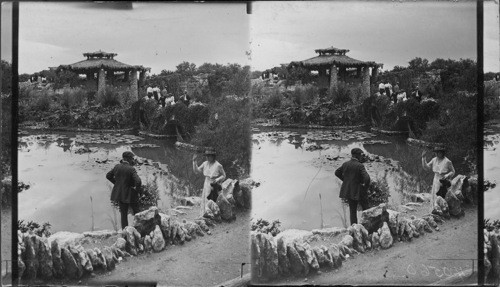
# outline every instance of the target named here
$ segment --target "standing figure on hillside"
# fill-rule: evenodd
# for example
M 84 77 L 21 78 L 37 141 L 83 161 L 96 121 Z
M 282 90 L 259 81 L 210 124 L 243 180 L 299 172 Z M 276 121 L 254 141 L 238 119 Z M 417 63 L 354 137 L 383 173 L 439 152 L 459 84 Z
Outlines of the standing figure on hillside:
M 418 83 L 414 88 L 411 94 L 411 98 L 414 98 L 415 99 L 420 103 L 422 99 L 422 94 L 420 90 L 419 89 Z
M 383 95 L 385 92 L 385 84 L 381 81 L 379 84 L 379 91 L 380 95 Z
M 150 100 L 153 96 L 153 88 L 149 86 L 147 89 L 147 96 Z
M 348 201 L 350 212 L 350 219 L 351 225 L 358 222 L 357 219 L 357 210 L 359 203 L 364 211 L 368 208 L 367 193 L 370 183 L 370 178 L 364 166 L 361 162 L 364 155 L 363 151 L 358 148 L 353 148 L 351 151 L 352 159 L 344 163 L 335 171 L 335 175 L 342 181 L 342 184 L 339 197 Z
M 206 202 L 207 198 L 211 193 L 212 189 L 215 184 L 221 184 L 225 180 L 226 176 L 225 172 L 222 165 L 216 160 L 216 153 L 214 149 L 207 149 L 205 152 L 206 160 L 199 167 L 197 164 L 197 154 L 193 155 L 193 171 L 198 174 L 201 173 L 205 176 L 205 178 L 202 195 L 202 199 L 201 216 L 205 215 Z
M 156 86 L 157 87 L 153 88 L 153 96 L 155 100 L 156 100 L 159 105 L 160 103 L 160 93 L 161 93 L 160 89 Z
M 427 162 L 426 159 L 427 152 L 425 149 L 422 153 L 422 167 L 426 170 L 432 170 L 434 173 L 434 177 L 431 192 L 431 211 L 433 210 L 436 198 L 436 195 L 439 190 L 441 186 L 440 180 L 443 179 L 451 180 L 455 173 L 455 170 L 452 163 L 445 155 L 445 147 L 435 147 L 433 151 L 437 154 L 431 161 Z
M 129 225 L 127 216 L 130 207 L 134 215 L 139 211 L 138 198 L 138 193 L 142 192 L 142 184 L 141 180 L 133 166 L 134 164 L 134 155 L 131 151 L 127 151 L 122 154 L 123 159 L 110 171 L 106 174 L 106 178 L 112 183 L 114 184 L 111 194 L 111 201 L 118 203 L 121 216 L 121 221 L 122 229 Z
M 186 89 L 185 91 L 184 89 L 183 94 L 180 99 L 184 104 L 188 107 L 190 103 L 191 98 L 188 94 Z
M 399 82 L 396 82 L 396 83 L 393 88 L 393 100 L 395 104 L 398 102 L 398 98 L 397 98 L 400 92 Z
M 392 98 L 392 86 L 389 81 L 386 81 L 385 85 L 384 86 L 386 95 L 389 99 L 390 101 L 394 100 Z

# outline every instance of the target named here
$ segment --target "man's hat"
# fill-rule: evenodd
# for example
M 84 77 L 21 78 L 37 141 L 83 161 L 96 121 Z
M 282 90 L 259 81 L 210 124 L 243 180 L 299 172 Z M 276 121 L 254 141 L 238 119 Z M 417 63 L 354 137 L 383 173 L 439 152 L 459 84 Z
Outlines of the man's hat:
M 134 158 L 135 154 L 133 152 L 129 151 L 125 151 L 122 155 L 123 158 Z
M 437 145 L 439 146 L 435 146 L 433 149 L 434 152 L 436 152 L 440 151 L 445 152 L 446 150 L 446 148 L 442 145 Z
M 207 155 L 211 155 L 215 156 L 216 155 L 216 151 L 212 148 L 207 148 L 209 149 L 206 149 L 204 154 Z
M 351 155 L 359 155 L 363 153 L 363 151 L 359 148 L 353 148 L 351 151 Z

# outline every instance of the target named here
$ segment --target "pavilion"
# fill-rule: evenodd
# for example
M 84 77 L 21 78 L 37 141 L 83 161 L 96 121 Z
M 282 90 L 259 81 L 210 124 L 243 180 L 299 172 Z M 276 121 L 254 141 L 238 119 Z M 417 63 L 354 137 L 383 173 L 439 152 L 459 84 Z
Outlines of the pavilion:
M 382 64 L 371 61 L 361 61 L 350 57 L 346 55 L 350 50 L 331 47 L 324 49 L 316 49 L 315 52 L 320 55 L 309 59 L 301 61 L 293 61 L 288 66 L 289 69 L 296 67 L 302 67 L 312 71 L 318 71 L 318 85 L 321 87 L 328 87 L 331 94 L 337 89 L 339 82 L 344 82 L 350 85 L 360 85 L 362 89 L 362 95 L 368 97 L 370 94 L 370 67 L 372 84 L 376 80 L 378 73 L 378 68 L 382 67 Z
M 97 93 L 99 94 L 105 92 L 106 82 L 108 80 L 114 80 L 118 74 L 123 74 L 123 80 L 129 83 L 131 99 L 138 100 L 138 86 L 140 82 L 143 85 L 146 71 L 150 71 L 150 68 L 144 67 L 140 65 L 129 65 L 115 60 L 116 53 L 108 53 L 100 50 L 96 52 L 85 53 L 82 55 L 88 59 L 73 64 L 65 65 L 61 65 L 56 69 L 59 71 L 68 70 L 80 75 L 82 74 L 86 75 L 86 80 L 93 80 L 97 79 Z M 140 72 L 139 79 L 137 73 Z

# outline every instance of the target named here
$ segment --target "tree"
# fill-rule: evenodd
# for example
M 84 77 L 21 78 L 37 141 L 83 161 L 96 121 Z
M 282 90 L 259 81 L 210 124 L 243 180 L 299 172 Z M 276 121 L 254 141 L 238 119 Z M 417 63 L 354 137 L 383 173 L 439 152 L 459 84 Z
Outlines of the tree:
M 178 73 L 181 77 L 184 81 L 185 80 L 190 77 L 194 76 L 194 75 L 196 72 L 196 66 L 194 63 L 190 63 L 185 61 L 180 64 L 176 66 L 176 73 Z
M 423 59 L 419 57 L 417 57 L 409 61 L 409 68 L 418 71 L 423 71 L 428 68 L 428 61 L 427 59 Z
M 1 60 L 1 75 L 2 79 L 1 86 L 1 92 L 4 93 L 11 93 L 12 85 L 12 68 L 10 63 L 4 60 Z

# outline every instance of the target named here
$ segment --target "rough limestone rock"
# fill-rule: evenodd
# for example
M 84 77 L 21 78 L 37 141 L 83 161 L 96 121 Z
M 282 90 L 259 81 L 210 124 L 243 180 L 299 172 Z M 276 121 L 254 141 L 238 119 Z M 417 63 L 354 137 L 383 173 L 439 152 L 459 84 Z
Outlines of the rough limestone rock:
M 296 249 L 294 243 L 288 243 L 286 247 L 287 247 L 287 256 L 290 263 L 290 267 L 292 274 L 298 275 L 299 274 L 303 274 L 305 271 L 305 265 L 299 253 Z
M 125 256 L 124 252 L 120 249 L 114 246 L 111 246 L 110 249 L 111 249 L 113 253 L 116 258 L 125 257 Z
M 71 232 L 63 231 L 62 231 L 54 233 L 48 239 L 50 243 L 55 240 L 59 242 L 58 243 L 61 248 L 69 245 L 73 245 L 79 243 L 84 237 L 84 235 L 80 233 Z
M 347 229 L 345 228 L 333 227 L 330 228 L 316 229 L 311 230 L 314 235 L 327 236 L 332 236 L 330 237 L 336 236 L 342 233 L 346 233 L 347 231 Z
M 265 279 L 273 279 L 277 277 L 279 272 L 279 264 L 277 246 L 275 239 L 271 235 L 264 233 L 257 233 L 253 239 L 258 243 L 256 243 L 259 247 L 259 266 L 261 277 Z
M 123 229 L 122 236 L 127 242 L 126 245 L 126 251 L 131 254 L 135 256 L 138 254 L 138 248 L 139 242 L 136 241 L 137 238 L 140 238 L 140 234 L 138 232 L 134 227 L 130 226 L 127 226 Z
M 210 218 L 216 220 L 214 221 L 220 222 L 222 221 L 221 216 L 221 211 L 218 205 L 213 201 L 212 200 L 208 200 L 206 204 L 206 209 L 205 207 L 206 213 L 205 211 L 204 217 Z
M 101 250 L 96 247 L 95 246 L 94 250 L 96 254 L 98 261 L 98 262 L 97 266 L 93 266 L 99 268 L 105 271 L 108 269 L 106 259 L 104 255 L 101 251 Z
M 107 246 L 102 249 L 102 254 L 103 254 L 106 261 L 107 269 L 109 271 L 115 269 L 115 265 L 116 261 L 112 251 L 111 250 L 108 246 Z
M 152 248 L 154 252 L 158 252 L 162 251 L 165 247 L 165 241 L 163 237 L 163 235 L 159 226 L 157 225 L 155 226 L 153 237 L 151 241 L 152 241 Z
M 330 267 L 331 263 L 332 264 L 331 260 L 328 255 L 329 255 L 327 252 L 326 254 L 322 248 L 325 246 L 318 247 L 320 246 L 316 246 L 313 248 L 314 256 L 315 256 L 320 267 Z
M 398 231 L 398 219 L 400 215 L 400 213 L 396 211 L 391 210 L 387 210 L 387 211 L 389 214 L 389 218 L 388 225 L 390 229 L 392 235 L 397 235 Z
M 197 219 L 193 221 L 205 232 L 209 232 L 210 230 L 205 220 Z
M 70 245 L 66 248 L 71 252 L 78 266 L 79 274 L 79 278 L 82 276 L 84 272 L 84 268 L 87 262 L 88 257 L 86 257 L 86 254 L 82 246 L 78 244 L 79 245 Z M 83 254 L 81 253 L 85 253 L 85 257 Z
M 78 279 L 83 273 L 75 259 L 67 247 L 61 249 L 61 257 L 64 264 L 64 272 L 66 277 L 70 279 Z
M 39 239 L 39 252 L 37 255 L 39 263 L 38 276 L 42 278 L 47 280 L 52 278 L 53 277 L 53 273 L 52 271 L 53 267 L 53 263 L 51 249 L 48 241 L 47 238 L 43 237 Z
M 438 206 L 442 213 L 443 214 L 439 214 L 439 212 L 435 213 L 438 215 L 446 217 L 444 218 L 448 218 L 450 217 L 449 212 L 449 207 L 447 201 L 440 196 L 437 196 L 436 198 L 435 207 Z
M 99 231 L 95 231 L 83 232 L 84 237 L 87 237 L 97 239 L 105 239 L 117 234 L 117 232 L 113 230 L 97 230 Z
M 489 273 L 489 277 L 491 278 L 495 278 L 497 281 L 499 277 L 500 279 L 500 249 L 499 242 L 495 236 L 490 236 L 491 247 L 489 259 L 491 263 L 491 269 Z
M 305 243 L 302 245 L 305 247 L 306 253 L 307 263 L 308 263 L 310 268 L 314 270 L 319 270 L 320 267 L 317 259 L 313 250 L 309 244 Z
M 57 241 L 52 241 L 51 244 L 51 250 L 53 266 L 53 276 L 56 278 L 62 278 L 64 275 L 64 264 L 61 257 L 61 249 Z
M 487 257 L 485 253 L 484 264 L 484 275 L 485 277 L 483 278 L 487 279 L 491 270 L 492 265 L 488 258 L 488 255 Z
M 379 232 L 379 236 L 380 238 L 379 240 L 381 248 L 386 249 L 390 248 L 393 242 L 393 239 L 391 235 L 391 232 L 387 224 L 388 223 L 384 223 L 382 227 Z
M 148 235 L 146 235 L 144 241 L 144 248 L 145 252 L 151 252 L 152 250 L 152 240 L 150 236 Z
M 140 233 L 141 237 L 145 236 L 155 229 L 155 225 L 160 225 L 161 219 L 158 208 L 155 205 L 147 210 L 135 214 L 134 216 L 133 227 Z
M 22 260 L 24 261 L 25 265 L 24 278 L 31 279 L 35 279 L 37 275 L 38 267 L 38 262 L 37 257 L 35 251 L 35 245 L 30 235 L 29 236 L 28 234 L 23 237 L 23 241 L 25 250 L 23 254 L 22 255 Z
M 188 221 L 187 222 L 183 224 L 183 226 L 186 230 L 187 232 L 190 236 L 195 238 L 197 234 L 199 236 L 204 236 L 204 233 L 199 225 L 194 222 Z
M 378 230 L 383 224 L 383 222 L 389 222 L 389 214 L 387 211 L 387 204 L 380 204 L 380 205 L 363 211 L 361 217 L 360 224 L 364 226 L 368 233 L 372 233 Z
M 366 249 L 372 248 L 371 247 L 371 243 L 369 239 L 369 236 L 368 232 L 363 225 L 359 224 L 354 224 L 348 228 L 349 234 L 354 238 L 353 247 L 356 250 L 362 253 L 364 253 Z
M 452 216 L 457 217 L 461 217 L 465 215 L 464 211 L 461 206 L 461 202 L 454 193 L 451 189 L 446 193 L 445 199 L 449 207 L 449 214 Z
M 124 238 L 118 237 L 114 245 L 118 248 L 122 250 L 123 251 L 125 251 L 126 250 L 127 242 Z
M 282 237 L 288 241 L 302 241 L 306 242 L 307 241 L 314 237 L 313 233 L 310 231 L 294 229 L 287 229 L 277 234 L 275 238 L 278 239 Z
M 350 235 L 348 234 L 344 236 L 342 240 L 339 244 L 342 244 L 350 248 L 352 248 L 354 244 L 354 238 Z
M 165 214 L 161 213 L 159 213 L 160 218 L 160 222 L 159 226 L 165 240 L 168 240 L 170 237 L 171 239 L 171 217 Z M 144 245 L 146 245 L 146 244 L 144 241 Z M 150 238 L 151 240 L 151 235 Z
M 201 197 L 197 197 L 191 196 L 193 197 L 185 197 L 180 199 L 181 204 L 185 206 L 191 206 L 200 205 L 200 204 L 202 201 Z
M 287 254 L 287 246 L 285 241 L 282 237 L 277 240 L 277 244 L 278 264 L 278 270 L 279 274 L 284 275 L 289 275 L 290 273 L 290 263 Z
M 217 203 L 216 203 L 219 207 L 220 208 L 221 218 L 226 221 L 231 221 L 235 219 L 234 209 L 234 205 L 230 203 L 230 202 L 226 196 L 222 193 L 218 196 L 217 201 Z
M 303 272 L 300 274 L 304 275 L 304 276 L 309 274 L 310 270 L 310 265 L 308 261 L 308 257 L 305 246 L 300 242 L 295 242 L 295 248 L 298 253 L 300 256 L 304 265 L 302 269 Z
M 329 249 L 329 254 L 331 255 L 332 263 L 334 268 L 340 268 L 342 265 L 342 258 L 343 260 L 339 246 L 336 244 L 332 244 Z
M 417 218 L 413 220 L 412 223 L 415 227 L 415 230 L 421 235 L 425 234 L 425 232 L 432 232 L 432 230 L 429 224 L 425 219 L 421 218 Z
M 252 185 L 249 180 L 245 179 L 239 181 L 239 192 L 236 198 L 238 202 L 239 201 L 243 202 L 243 207 L 250 210 L 251 206 L 252 198 L 251 194 L 252 190 Z
M 373 232 L 372 235 L 372 248 L 375 249 L 379 249 L 380 247 L 380 240 L 378 232 Z
M 24 274 L 25 269 L 26 271 L 26 266 L 22 259 L 20 258 L 22 257 L 18 257 L 18 270 L 19 278 L 22 278 Z
M 93 249 L 87 249 L 86 252 L 91 264 L 92 264 L 94 270 L 95 269 L 102 268 L 102 265 L 101 265 L 96 253 Z
M 438 226 L 434 219 L 436 217 L 434 217 L 430 215 L 426 216 L 424 216 L 423 219 L 427 221 L 427 222 L 432 228 L 436 229 Z M 440 216 L 439 218 L 441 218 Z

